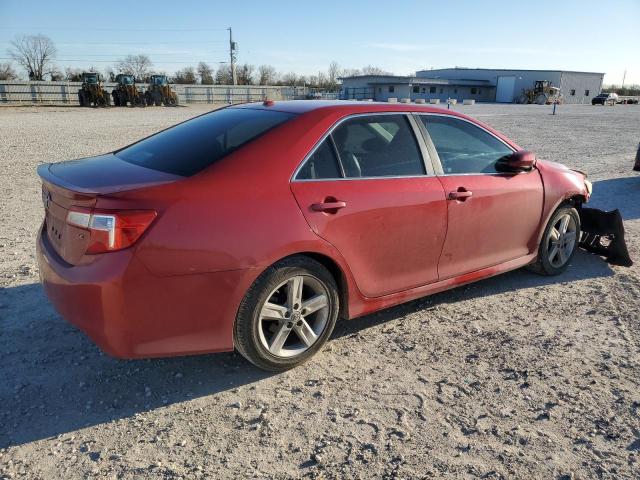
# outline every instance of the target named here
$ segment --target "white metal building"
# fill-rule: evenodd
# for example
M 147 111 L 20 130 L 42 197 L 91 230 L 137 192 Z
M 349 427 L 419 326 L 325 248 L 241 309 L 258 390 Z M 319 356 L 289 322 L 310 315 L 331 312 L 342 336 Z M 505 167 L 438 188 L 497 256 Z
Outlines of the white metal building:
M 440 79 L 464 79 L 485 80 L 495 87 L 495 96 L 492 101 L 507 103 L 513 102 L 521 95 L 523 90 L 532 88 L 536 80 L 549 80 L 553 86 L 560 88 L 564 103 L 591 103 L 591 99 L 600 93 L 603 81 L 604 73 L 551 70 L 527 70 L 466 68 L 456 67 L 456 68 L 439 69 L 418 71 L 415 75 L 419 78 Z
M 590 103 L 592 98 L 601 92 L 604 73 L 544 70 L 473 69 L 456 67 L 454 68 L 418 71 L 415 76 L 373 75 L 361 75 L 342 78 L 341 99 L 372 99 L 385 102 L 390 97 L 415 99 L 422 98 L 426 100 L 439 99 L 443 102 L 450 98 L 460 101 L 464 99 L 473 99 L 480 102 L 495 102 L 512 103 L 521 95 L 523 90 L 532 88 L 536 80 L 547 80 L 560 89 L 565 103 Z
M 486 102 L 491 101 L 495 98 L 495 87 L 486 80 L 463 79 L 461 80 L 440 78 L 436 79 L 430 78 L 421 78 L 417 76 L 371 75 L 362 75 L 341 78 L 342 82 L 341 99 L 373 99 L 377 101 L 386 101 L 390 98 L 409 98 L 413 101 L 417 99 L 439 99 L 444 102 L 449 98 L 464 99 L 473 99 Z

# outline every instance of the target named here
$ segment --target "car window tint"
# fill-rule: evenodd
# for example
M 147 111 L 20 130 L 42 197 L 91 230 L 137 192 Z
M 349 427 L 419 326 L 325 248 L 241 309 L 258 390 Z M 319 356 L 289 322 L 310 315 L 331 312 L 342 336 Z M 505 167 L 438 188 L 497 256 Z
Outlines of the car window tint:
M 299 179 L 324 179 L 341 178 L 342 176 L 340 172 L 336 155 L 333 147 L 330 142 L 330 138 L 326 138 L 308 159 L 300 170 L 296 178 Z
M 425 166 L 413 132 L 406 115 L 381 115 L 359 116 L 346 121 L 342 124 L 332 133 L 346 177 L 376 177 L 414 175 L 425 174 Z
M 421 115 L 420 118 L 427 130 L 433 142 L 439 157 L 445 174 L 484 173 L 497 173 L 495 166 L 498 160 L 514 152 L 509 147 L 495 137 L 484 130 L 466 121 L 451 117 L 428 115 Z
M 246 108 L 224 108 L 195 118 L 165 130 L 116 152 L 115 155 L 128 162 L 149 168 L 183 176 L 190 176 L 202 170 L 269 130 L 292 118 L 293 114 L 276 111 Z

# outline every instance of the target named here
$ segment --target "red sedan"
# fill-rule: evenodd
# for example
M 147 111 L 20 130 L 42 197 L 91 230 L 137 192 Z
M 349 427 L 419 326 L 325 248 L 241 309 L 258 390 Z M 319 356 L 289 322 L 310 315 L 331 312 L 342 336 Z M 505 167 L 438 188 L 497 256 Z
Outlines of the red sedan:
M 238 350 L 261 369 L 280 370 L 300 364 L 319 350 L 331 334 L 337 318 L 351 319 L 400 303 L 525 266 L 546 275 L 563 273 L 576 249 L 580 233 L 579 207 L 589 199 L 591 187 L 584 175 L 555 163 L 538 160 L 493 129 L 461 114 L 417 105 L 311 101 L 269 102 L 228 107 L 202 115 L 109 154 L 81 160 L 43 165 L 39 169 L 46 215 L 37 241 L 41 280 L 48 295 L 60 314 L 88 334 L 103 350 L 117 357 L 137 358 Z

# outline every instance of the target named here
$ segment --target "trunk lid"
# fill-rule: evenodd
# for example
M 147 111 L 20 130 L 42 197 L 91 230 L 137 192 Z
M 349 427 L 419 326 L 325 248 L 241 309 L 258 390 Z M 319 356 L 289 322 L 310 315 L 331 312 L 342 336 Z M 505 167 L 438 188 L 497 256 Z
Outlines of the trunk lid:
M 45 212 L 44 239 L 55 252 L 67 263 L 75 265 L 90 261 L 84 255 L 90 239 L 88 230 L 68 224 L 66 220 L 70 207 L 94 208 L 99 197 L 125 191 L 168 183 L 184 178 L 179 176 L 146 168 L 126 162 L 111 154 L 96 157 L 52 164 L 43 164 L 38 167 L 38 173 L 42 180 L 42 196 Z

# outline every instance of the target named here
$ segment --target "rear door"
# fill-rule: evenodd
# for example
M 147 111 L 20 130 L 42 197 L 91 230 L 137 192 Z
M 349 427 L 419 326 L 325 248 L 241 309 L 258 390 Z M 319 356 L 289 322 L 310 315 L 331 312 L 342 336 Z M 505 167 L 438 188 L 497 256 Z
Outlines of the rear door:
M 529 172 L 511 173 L 499 173 L 495 167 L 497 160 L 512 153 L 513 149 L 493 134 L 469 121 L 448 115 L 430 114 L 420 114 L 415 116 L 424 127 L 428 147 L 434 159 L 447 198 L 448 214 L 448 227 L 439 267 L 440 279 L 445 279 L 495 265 L 524 256 L 534 251 L 536 247 L 536 234 L 538 230 L 543 208 L 543 186 L 539 172 L 535 169 Z
M 431 166 L 425 159 L 426 149 L 413 116 L 402 114 L 367 114 L 350 117 L 343 121 L 321 140 L 296 173 L 291 188 L 300 207 L 313 231 L 336 247 L 347 261 L 361 292 L 367 297 L 377 297 L 433 282 L 438 279 L 437 266 L 446 231 L 446 202 L 443 189 Z

